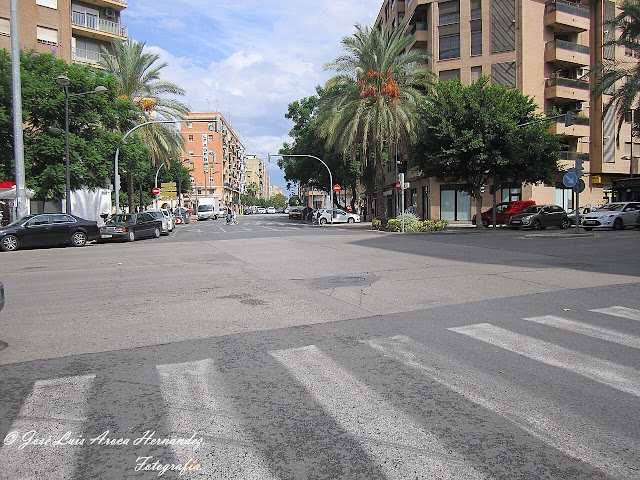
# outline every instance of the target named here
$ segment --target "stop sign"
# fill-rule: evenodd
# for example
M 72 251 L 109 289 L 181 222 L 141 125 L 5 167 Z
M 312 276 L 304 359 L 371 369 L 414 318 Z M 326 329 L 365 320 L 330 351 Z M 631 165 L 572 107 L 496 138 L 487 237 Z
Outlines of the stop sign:
M 333 186 L 333 190 L 336 192 L 340 192 L 341 188 L 342 187 L 338 184 L 336 184 Z
M 160 192 L 160 188 L 156 187 L 155 186 L 152 190 L 152 192 L 154 195 L 158 195 Z

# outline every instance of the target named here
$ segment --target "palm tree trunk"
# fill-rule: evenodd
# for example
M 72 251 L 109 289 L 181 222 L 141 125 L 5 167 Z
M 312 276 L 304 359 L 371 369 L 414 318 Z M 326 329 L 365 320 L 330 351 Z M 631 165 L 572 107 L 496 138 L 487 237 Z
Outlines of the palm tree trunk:
M 133 174 L 131 171 L 127 171 L 128 190 L 129 208 L 129 213 L 135 213 L 135 187 L 134 183 Z
M 382 144 L 378 141 L 374 141 L 375 157 L 375 181 L 374 198 L 376 210 L 376 219 L 383 219 L 387 217 L 386 207 L 386 203 L 384 199 L 384 177 Z

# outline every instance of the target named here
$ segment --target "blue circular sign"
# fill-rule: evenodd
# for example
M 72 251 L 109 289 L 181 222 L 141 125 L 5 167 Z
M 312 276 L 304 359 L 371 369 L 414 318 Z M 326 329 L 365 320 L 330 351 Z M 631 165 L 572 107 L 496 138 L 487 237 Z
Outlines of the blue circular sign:
M 567 172 L 563 177 L 563 184 L 567 187 L 571 188 L 575 186 L 578 182 L 578 177 L 576 173 L 574 172 Z

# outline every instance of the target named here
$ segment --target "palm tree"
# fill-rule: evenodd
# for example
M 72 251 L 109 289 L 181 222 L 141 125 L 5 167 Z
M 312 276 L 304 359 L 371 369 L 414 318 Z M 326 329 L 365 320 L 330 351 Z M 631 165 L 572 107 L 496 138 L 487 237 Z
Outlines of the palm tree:
M 423 97 L 423 92 L 433 85 L 433 73 L 424 67 L 430 55 L 424 50 L 407 50 L 413 41 L 411 37 L 402 36 L 399 28 L 391 32 L 387 27 L 372 28 L 355 24 L 356 31 L 353 36 L 343 38 L 342 43 L 345 53 L 326 65 L 324 69 L 342 72 L 327 81 L 327 90 L 320 101 L 319 121 L 321 134 L 325 137 L 329 148 L 334 148 L 346 156 L 351 155 L 353 159 L 359 151 L 365 166 L 368 151 L 374 150 L 375 182 L 374 194 L 377 218 L 384 217 L 386 208 L 383 196 L 384 185 L 383 152 L 385 142 L 398 141 L 407 147 L 416 142 L 417 104 Z
M 159 55 L 144 51 L 145 42 L 136 42 L 130 39 L 124 41 L 117 39 L 113 42 L 110 52 L 103 47 L 100 65 L 117 77 L 120 84 L 120 96 L 124 99 L 131 100 L 141 112 L 140 123 L 155 120 L 168 120 L 181 119 L 183 115 L 190 112 L 190 107 L 167 95 L 184 95 L 185 91 L 173 83 L 161 80 L 160 71 L 167 66 L 166 62 L 158 63 Z M 155 166 L 165 162 L 168 168 L 171 159 L 179 158 L 184 146 L 184 140 L 173 124 L 152 124 L 140 128 L 140 133 L 151 152 L 151 163 Z M 132 210 L 135 202 L 132 168 L 127 168 L 129 205 Z
M 620 6 L 621 13 L 605 24 L 616 31 L 620 30 L 620 37 L 604 42 L 603 46 L 623 47 L 632 55 L 624 57 L 621 61 L 605 60 L 590 71 L 590 75 L 596 78 L 592 90 L 592 96 L 599 99 L 603 94 L 614 91 L 611 97 L 604 107 L 603 116 L 612 108 L 616 109 L 617 127 L 619 132 L 629 111 L 640 109 L 640 62 L 636 59 L 640 58 L 640 5 L 630 0 L 624 0 Z M 632 129 L 634 136 L 637 132 L 638 126 L 632 118 Z

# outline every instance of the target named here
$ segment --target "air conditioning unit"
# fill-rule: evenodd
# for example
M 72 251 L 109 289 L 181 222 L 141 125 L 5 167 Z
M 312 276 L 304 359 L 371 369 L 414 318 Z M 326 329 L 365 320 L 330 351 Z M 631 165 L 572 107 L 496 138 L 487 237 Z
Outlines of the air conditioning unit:
M 577 71 L 577 78 L 580 79 L 588 74 L 589 70 L 589 68 L 578 68 Z
M 584 109 L 584 102 L 577 102 L 575 107 L 575 111 L 578 112 L 583 111 Z
M 114 9 L 110 8 L 106 8 L 105 11 L 105 16 L 109 18 L 114 18 L 116 17 L 116 13 Z

